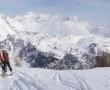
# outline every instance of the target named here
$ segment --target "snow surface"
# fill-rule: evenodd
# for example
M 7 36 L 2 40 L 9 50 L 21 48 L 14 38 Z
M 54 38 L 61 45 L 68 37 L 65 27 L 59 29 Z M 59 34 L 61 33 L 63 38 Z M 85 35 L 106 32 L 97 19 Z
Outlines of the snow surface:
M 13 67 L 13 76 L 9 76 L 2 78 L 0 75 L 0 90 L 110 90 L 110 68 L 99 68 L 84 70 L 64 70 L 60 71 L 54 70 L 41 69 L 37 68 L 32 68 L 22 67 L 18 68 L 14 66 Z M 1 73 L 1 69 L 0 71 Z

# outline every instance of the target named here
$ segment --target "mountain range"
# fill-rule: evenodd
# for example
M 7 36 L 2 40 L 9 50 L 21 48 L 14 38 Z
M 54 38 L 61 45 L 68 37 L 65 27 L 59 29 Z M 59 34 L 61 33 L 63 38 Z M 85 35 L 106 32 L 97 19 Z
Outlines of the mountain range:
M 65 69 L 70 68 L 76 69 L 81 68 L 89 68 L 94 67 L 94 56 L 100 56 L 103 51 L 108 52 L 109 52 L 110 48 L 109 49 L 110 42 L 109 33 L 109 29 L 103 26 L 97 26 L 90 23 L 76 16 L 67 17 L 67 16 L 52 15 L 43 13 L 36 12 L 28 12 L 28 13 L 24 15 L 11 17 L 4 15 L 0 15 L 0 50 L 7 49 L 10 54 L 11 59 L 18 57 L 23 60 L 26 60 L 31 66 L 35 67 L 39 67 L 56 68 L 61 69 L 65 67 L 65 65 L 67 65 Z M 59 65 L 63 65 L 60 68 Z

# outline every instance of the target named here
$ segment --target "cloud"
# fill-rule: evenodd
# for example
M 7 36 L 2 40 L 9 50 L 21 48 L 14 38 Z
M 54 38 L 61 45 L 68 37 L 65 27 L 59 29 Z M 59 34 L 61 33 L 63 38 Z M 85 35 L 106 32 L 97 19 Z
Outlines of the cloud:
M 20 14 L 30 11 L 38 11 L 45 12 L 53 14 L 58 14 L 78 16 L 85 19 L 100 23 L 101 22 L 110 22 L 109 15 L 110 17 L 110 0 L 0 0 L 0 13 L 4 13 L 9 15 L 13 15 Z

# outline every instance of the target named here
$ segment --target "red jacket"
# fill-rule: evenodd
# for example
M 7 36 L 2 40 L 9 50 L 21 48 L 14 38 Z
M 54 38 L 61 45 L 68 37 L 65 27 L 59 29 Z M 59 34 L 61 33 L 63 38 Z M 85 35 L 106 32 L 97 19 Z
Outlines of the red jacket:
M 3 61 L 6 62 L 10 59 L 9 58 L 8 53 L 3 53 L 1 58 L 2 58 Z

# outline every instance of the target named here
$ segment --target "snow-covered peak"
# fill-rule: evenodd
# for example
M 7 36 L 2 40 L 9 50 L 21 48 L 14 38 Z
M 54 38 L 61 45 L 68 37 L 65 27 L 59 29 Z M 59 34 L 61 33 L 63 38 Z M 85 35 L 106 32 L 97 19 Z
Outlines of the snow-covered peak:
M 1 19 L 2 19 L 1 22 L 4 26 L 4 22 L 9 23 L 5 25 L 3 29 L 2 27 L 1 29 L 6 31 L 8 29 L 6 29 L 7 27 L 10 32 L 10 28 L 12 30 L 22 31 L 37 32 L 43 32 L 55 34 L 85 34 L 85 35 L 89 34 L 89 31 L 88 30 L 90 26 L 88 22 L 85 21 L 80 19 L 79 17 L 75 16 L 69 16 L 71 17 L 56 15 L 52 15 L 43 13 L 35 12 L 37 13 L 31 12 L 26 13 L 25 15 L 12 17 L 3 16 L 2 14 Z
M 15 31 L 11 29 L 13 29 L 7 19 L 7 16 L 1 15 L 0 18 L 0 41 L 4 40 L 5 38 L 6 40 L 7 35 L 10 34 L 12 35 L 15 34 Z
M 89 22 L 88 22 L 85 20 L 84 20 L 77 16 L 69 16 L 53 15 L 44 13 L 36 12 L 27 12 L 26 14 L 22 15 L 18 15 L 14 17 L 10 17 L 2 14 L 0 16 L 0 30 L 2 30 L 6 32 L 11 32 L 10 34 L 14 32 L 12 31 L 22 32 L 20 31 L 36 32 L 50 33 L 54 35 L 63 34 L 83 35 L 84 37 L 84 35 L 88 36 L 92 35 L 92 34 L 101 36 L 108 37 L 110 36 L 108 33 L 109 32 L 109 28 L 104 25 L 100 25 L 98 26 L 94 25 Z

